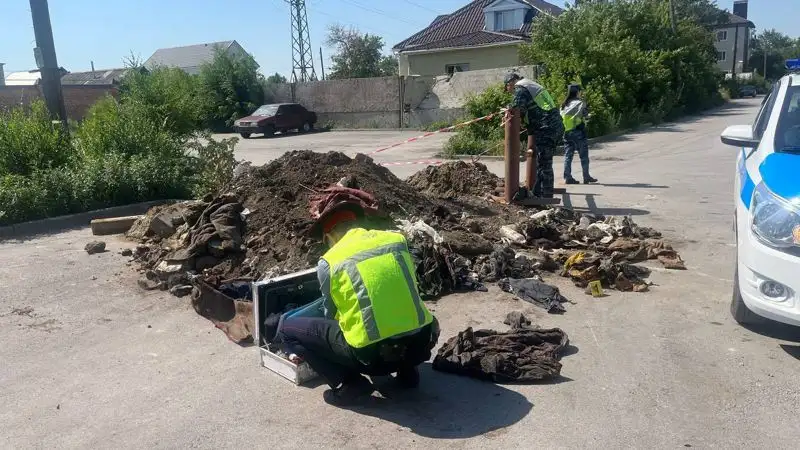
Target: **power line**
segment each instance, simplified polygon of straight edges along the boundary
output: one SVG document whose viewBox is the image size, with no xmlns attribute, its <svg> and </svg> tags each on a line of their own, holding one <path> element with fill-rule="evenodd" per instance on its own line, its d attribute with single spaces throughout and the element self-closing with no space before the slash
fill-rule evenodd
<svg viewBox="0 0 800 450">
<path fill-rule="evenodd" d="M 353 0 L 341 0 L 350 4 L 360 8 L 366 11 L 381 15 L 390 18 L 394 20 L 399 21 L 415 26 L 419 26 L 421 25 L 406 20 L 381 10 L 366 6 L 357 2 Z"/>
<path fill-rule="evenodd" d="M 348 21 L 336 16 L 321 10 L 317 9 L 313 9 L 309 8 L 313 13 L 323 15 L 331 18 L 339 22 L 357 29 L 363 29 L 370 30 L 378 34 L 382 33 L 383 31 L 370 27 L 361 25 L 357 25 L 353 24 Z"/>
<path fill-rule="evenodd" d="M 440 14 L 439 12 L 428 7 L 414 2 L 410 0 L 403 0 L 407 3 L 413 6 L 438 14 Z"/>
</svg>

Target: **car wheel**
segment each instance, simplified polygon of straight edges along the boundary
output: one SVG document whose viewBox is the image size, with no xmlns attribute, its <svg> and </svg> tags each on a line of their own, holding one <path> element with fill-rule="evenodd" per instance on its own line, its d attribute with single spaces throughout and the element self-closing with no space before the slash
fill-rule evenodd
<svg viewBox="0 0 800 450">
<path fill-rule="evenodd" d="M 738 263 L 734 274 L 734 278 L 732 298 L 730 310 L 733 317 L 736 322 L 742 325 L 752 324 L 752 323 L 756 322 L 758 316 L 747 307 L 742 298 L 739 284 L 738 267 Z"/>
<path fill-rule="evenodd" d="M 240 132 L 241 137 L 245 139 L 249 139 L 251 137 L 251 133 L 245 132 L 241 133 Z"/>
<path fill-rule="evenodd" d="M 274 135 L 276 131 L 275 127 L 271 125 L 269 125 L 264 128 L 264 136 L 266 137 L 270 137 Z"/>
<path fill-rule="evenodd" d="M 303 133 L 309 132 L 313 129 L 313 125 L 311 123 L 307 122 L 303 124 L 301 128 L 301 132 L 305 132 Z"/>
</svg>

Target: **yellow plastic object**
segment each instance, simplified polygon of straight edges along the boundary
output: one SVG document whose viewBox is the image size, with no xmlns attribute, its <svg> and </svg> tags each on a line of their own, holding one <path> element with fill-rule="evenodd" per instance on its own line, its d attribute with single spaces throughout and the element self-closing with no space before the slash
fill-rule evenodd
<svg viewBox="0 0 800 450">
<path fill-rule="evenodd" d="M 564 264 L 564 269 L 568 271 L 572 266 L 579 263 L 583 261 L 585 254 L 584 252 L 576 252 L 576 253 L 572 255 L 568 258 Z"/>
<path fill-rule="evenodd" d="M 590 292 L 593 297 L 601 297 L 604 295 L 602 285 L 600 280 L 596 280 L 589 283 Z"/>
</svg>

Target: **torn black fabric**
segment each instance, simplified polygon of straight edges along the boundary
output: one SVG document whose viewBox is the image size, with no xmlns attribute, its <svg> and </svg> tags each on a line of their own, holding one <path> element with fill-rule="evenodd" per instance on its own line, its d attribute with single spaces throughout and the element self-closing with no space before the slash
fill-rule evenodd
<svg viewBox="0 0 800 450">
<path fill-rule="evenodd" d="M 523 300 L 543 308 L 549 313 L 562 313 L 566 311 L 562 304 L 568 300 L 560 293 L 558 288 L 532 278 L 524 279 L 514 279 L 504 278 L 497 284 L 503 291 L 511 293 Z"/>
<path fill-rule="evenodd" d="M 470 327 L 449 340 L 439 350 L 433 362 L 433 368 L 437 370 L 500 383 L 509 382 L 529 382 L 547 380 L 559 377 L 562 365 L 559 361 L 560 354 L 569 342 L 567 334 L 559 329 L 540 329 L 524 328 L 503 332 L 491 330 L 474 330 Z"/>
</svg>

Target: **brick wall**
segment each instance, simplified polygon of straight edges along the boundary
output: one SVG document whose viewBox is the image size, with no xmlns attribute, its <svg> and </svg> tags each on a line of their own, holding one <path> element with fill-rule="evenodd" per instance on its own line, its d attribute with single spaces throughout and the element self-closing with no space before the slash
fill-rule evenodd
<svg viewBox="0 0 800 450">
<path fill-rule="evenodd" d="M 62 90 L 64 98 L 66 112 L 69 119 L 75 120 L 79 120 L 83 119 L 91 106 L 99 100 L 103 98 L 107 95 L 117 96 L 118 92 L 116 87 L 112 86 L 63 86 Z M 40 86 L 0 86 L 0 110 L 6 111 L 15 107 L 26 107 L 33 101 L 39 99 L 43 99 Z"/>
</svg>

